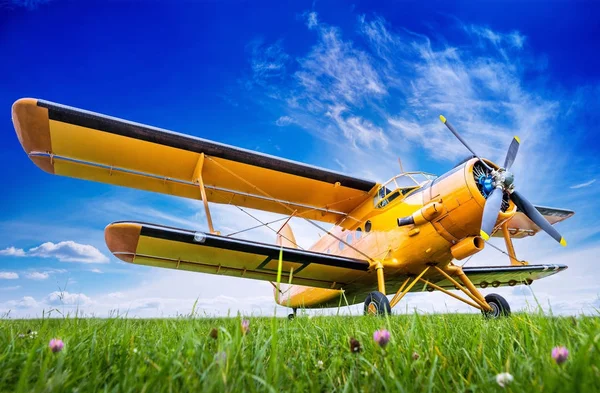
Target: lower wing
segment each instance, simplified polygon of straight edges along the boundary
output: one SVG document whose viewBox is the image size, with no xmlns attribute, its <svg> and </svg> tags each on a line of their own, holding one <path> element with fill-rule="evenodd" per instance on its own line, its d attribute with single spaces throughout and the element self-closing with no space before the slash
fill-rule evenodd
<svg viewBox="0 0 600 393">
<path fill-rule="evenodd" d="M 339 289 L 367 274 L 370 265 L 367 261 L 333 255 L 284 247 L 223 236 L 138 222 L 115 222 L 105 228 L 105 238 L 108 247 L 115 256 L 127 262 L 158 267 L 232 276 L 269 281 L 273 282 L 277 280 L 279 256 L 282 251 L 282 268 L 281 281 L 288 284 L 291 275 L 293 284 L 332 289 Z"/>
</svg>

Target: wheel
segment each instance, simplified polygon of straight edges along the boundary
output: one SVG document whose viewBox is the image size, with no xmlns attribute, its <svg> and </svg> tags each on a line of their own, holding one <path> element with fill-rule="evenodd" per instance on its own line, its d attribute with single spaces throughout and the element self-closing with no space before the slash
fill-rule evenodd
<svg viewBox="0 0 600 393">
<path fill-rule="evenodd" d="M 374 291 L 369 294 L 366 298 L 364 305 L 364 315 L 380 315 L 391 314 L 391 307 L 388 298 L 379 291 Z"/>
<path fill-rule="evenodd" d="M 490 311 L 482 311 L 482 312 L 486 318 L 492 318 L 494 319 L 502 317 L 509 316 L 511 313 L 510 307 L 507 301 L 501 296 L 497 294 L 490 294 L 485 297 L 486 302 L 491 306 L 492 310 Z"/>
</svg>

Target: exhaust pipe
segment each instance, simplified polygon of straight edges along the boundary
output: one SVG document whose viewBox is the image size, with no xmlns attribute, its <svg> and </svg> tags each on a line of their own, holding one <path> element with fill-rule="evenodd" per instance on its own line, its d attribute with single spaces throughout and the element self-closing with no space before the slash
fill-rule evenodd
<svg viewBox="0 0 600 393">
<path fill-rule="evenodd" d="M 397 219 L 398 226 L 413 225 L 420 225 L 430 221 L 437 217 L 442 213 L 443 209 L 443 205 L 438 202 L 434 202 L 428 204 L 414 213 L 410 216 L 405 217 Z"/>
<path fill-rule="evenodd" d="M 451 254 L 455 259 L 460 260 L 475 254 L 483 249 L 485 244 L 484 240 L 479 236 L 471 236 L 473 237 L 468 237 L 462 240 L 458 243 L 451 247 Z"/>
</svg>

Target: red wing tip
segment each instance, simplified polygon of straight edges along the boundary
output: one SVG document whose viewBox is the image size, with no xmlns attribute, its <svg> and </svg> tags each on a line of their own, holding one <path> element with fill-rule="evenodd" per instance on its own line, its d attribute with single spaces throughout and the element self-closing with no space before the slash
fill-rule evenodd
<svg viewBox="0 0 600 393">
<path fill-rule="evenodd" d="M 133 262 L 138 244 L 142 226 L 140 224 L 132 223 L 116 223 L 110 224 L 105 228 L 105 241 L 110 251 L 118 258 L 126 262 Z"/>
</svg>

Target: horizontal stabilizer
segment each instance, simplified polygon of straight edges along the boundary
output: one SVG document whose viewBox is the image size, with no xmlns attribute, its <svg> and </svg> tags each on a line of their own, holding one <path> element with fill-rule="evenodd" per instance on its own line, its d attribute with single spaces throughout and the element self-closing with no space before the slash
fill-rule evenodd
<svg viewBox="0 0 600 393">
<path fill-rule="evenodd" d="M 553 275 L 568 268 L 564 265 L 553 265 L 534 265 L 512 266 L 467 267 L 463 267 L 463 271 L 476 287 L 483 288 L 505 286 L 513 286 L 521 284 L 529 285 L 534 281 Z M 454 286 L 447 278 L 435 283 L 445 289 L 454 289 Z"/>
<path fill-rule="evenodd" d="M 528 236 L 532 236 L 542 230 L 521 211 L 517 211 L 513 217 L 508 222 L 509 232 L 512 238 L 523 238 Z M 544 217 L 552 225 L 565 220 L 569 218 L 575 214 L 574 211 L 549 207 L 535 206 L 535 207 Z M 496 230 L 493 236 L 502 238 L 503 234 L 501 230 Z"/>
</svg>

